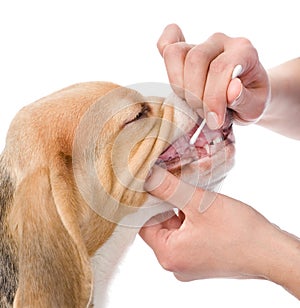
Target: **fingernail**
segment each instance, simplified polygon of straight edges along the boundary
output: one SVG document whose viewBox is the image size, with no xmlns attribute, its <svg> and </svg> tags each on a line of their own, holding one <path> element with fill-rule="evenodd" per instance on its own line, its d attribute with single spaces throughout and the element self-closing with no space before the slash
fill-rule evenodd
<svg viewBox="0 0 300 308">
<path fill-rule="evenodd" d="M 214 112 L 209 112 L 206 114 L 206 118 L 207 124 L 209 127 L 209 128 L 214 130 L 218 128 L 219 128 L 218 119 L 218 117 L 216 113 Z"/>
<path fill-rule="evenodd" d="M 240 81 L 240 89 L 239 93 L 232 103 L 228 106 L 231 108 L 236 107 L 240 102 L 239 103 L 239 98 L 241 97 L 243 90 L 242 82 L 238 79 L 236 79 Z"/>
<path fill-rule="evenodd" d="M 242 83 L 240 80 L 240 91 L 238 95 L 235 100 L 237 100 L 241 97 L 243 89 Z"/>
</svg>

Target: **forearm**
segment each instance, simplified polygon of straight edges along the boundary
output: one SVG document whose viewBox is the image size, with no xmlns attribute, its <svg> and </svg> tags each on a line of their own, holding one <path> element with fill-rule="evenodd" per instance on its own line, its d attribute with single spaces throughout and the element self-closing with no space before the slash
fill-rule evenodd
<svg viewBox="0 0 300 308">
<path fill-rule="evenodd" d="M 270 70 L 269 71 L 269 75 L 271 87 L 271 97 L 269 105 L 266 111 L 258 124 L 288 137 L 300 140 L 300 57 L 282 64 Z"/>
<path fill-rule="evenodd" d="M 265 270 L 265 277 L 269 280 L 280 285 L 300 300 L 300 240 L 284 231 L 277 229 L 273 236 L 268 239 L 268 245 L 264 246 L 270 251 L 266 255 L 265 261 L 268 263 L 263 265 L 263 267 Z"/>
</svg>

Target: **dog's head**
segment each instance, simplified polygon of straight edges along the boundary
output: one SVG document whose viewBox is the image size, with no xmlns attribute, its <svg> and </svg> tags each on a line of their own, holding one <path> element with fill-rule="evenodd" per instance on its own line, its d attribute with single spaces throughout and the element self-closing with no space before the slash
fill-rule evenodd
<svg viewBox="0 0 300 308">
<path fill-rule="evenodd" d="M 157 97 L 145 97 L 136 91 L 108 83 L 95 82 L 79 84 L 62 90 L 40 100 L 22 109 L 14 119 L 8 133 L 6 147 L 1 157 L 0 176 L 6 178 L 14 189 L 9 196 L 3 192 L 8 185 L 0 182 L 0 187 L 1 202 L 5 208 L 5 221 L 1 217 L 2 229 L 10 241 L 9 245 L 4 243 L 2 249 L 10 250 L 12 266 L 18 278 L 18 289 L 15 302 L 16 307 L 25 305 L 38 306 L 48 305 L 82 307 L 88 300 L 91 288 L 91 276 L 89 258 L 110 236 L 116 224 L 126 215 L 145 203 L 149 195 L 144 191 L 143 186 L 150 169 L 155 164 L 162 166 L 191 183 L 210 189 L 218 183 L 232 165 L 233 154 L 231 120 L 229 115 L 223 128 L 212 132 L 206 126 L 193 146 L 188 143 L 199 124 L 200 120 L 197 114 L 182 100 L 173 95 L 166 99 Z"/>
<path fill-rule="evenodd" d="M 192 184 L 211 190 L 221 182 L 233 164 L 234 151 L 231 113 L 227 114 L 224 125 L 221 129 L 212 131 L 206 125 L 193 145 L 189 141 L 202 120 L 183 100 L 172 94 L 166 98 L 154 97 L 144 97 L 140 93 L 123 87 L 119 87 L 109 92 L 89 108 L 81 119 L 75 135 L 73 147 L 73 166 L 78 187 L 85 199 L 96 212 L 110 220 L 117 222 L 125 215 L 130 213 L 134 208 L 142 205 L 148 197 L 143 188 L 146 177 L 154 163 L 167 169 L 175 175 Z"/>
</svg>

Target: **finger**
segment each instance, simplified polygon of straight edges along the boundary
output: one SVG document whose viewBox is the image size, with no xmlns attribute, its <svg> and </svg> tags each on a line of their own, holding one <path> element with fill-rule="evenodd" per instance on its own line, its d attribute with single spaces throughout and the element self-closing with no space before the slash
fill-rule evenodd
<svg viewBox="0 0 300 308">
<path fill-rule="evenodd" d="M 183 209 L 185 206 L 191 199 L 196 188 L 186 183 L 181 181 L 176 177 L 170 173 L 166 170 L 157 166 L 152 167 L 152 172 L 150 178 L 148 178 L 144 186 L 145 189 L 153 195 L 175 206 L 180 209 Z"/>
<path fill-rule="evenodd" d="M 209 127 L 213 129 L 219 128 L 224 122 L 225 115 L 228 102 L 227 97 L 227 90 L 231 81 L 233 72 L 237 66 L 242 67 L 242 71 L 240 75 L 240 78 L 244 84 L 245 79 L 253 67 L 257 62 L 257 55 L 256 51 L 248 40 L 243 38 L 239 38 L 233 39 L 223 34 L 214 34 L 209 40 L 210 43 L 221 42 L 224 49 L 210 64 L 209 71 L 207 77 L 203 99 L 205 115 Z"/>
<path fill-rule="evenodd" d="M 229 104 L 228 105 L 229 108 L 235 111 L 234 116 L 236 121 L 241 124 L 248 124 L 257 121 L 264 111 L 268 100 L 268 94 L 266 89 L 264 88 L 261 89 L 257 88 L 255 90 L 246 88 L 241 83 L 240 91 L 238 94 L 238 85 L 233 82 L 229 84 L 227 95 Z M 250 103 L 255 101 L 255 105 Z"/>
<path fill-rule="evenodd" d="M 185 39 L 183 34 L 181 30 L 178 25 L 174 24 L 169 24 L 164 30 L 157 43 L 157 47 L 161 55 L 163 56 L 164 50 L 166 46 L 172 44 L 180 42 L 185 42 Z"/>
<path fill-rule="evenodd" d="M 227 91 L 227 95 L 228 107 L 234 110 L 236 106 L 237 106 L 239 102 L 239 98 L 241 97 L 243 90 L 243 85 L 240 79 L 238 78 L 234 78 L 236 79 L 231 80 L 228 87 Z"/>
<path fill-rule="evenodd" d="M 184 214 L 187 213 L 187 207 L 195 209 L 202 212 L 208 209 L 213 202 L 215 198 L 215 193 L 211 192 L 205 191 L 200 188 L 190 185 L 176 177 L 164 169 L 154 165 L 151 176 L 147 180 L 144 187 L 149 193 L 165 201 L 182 210 Z"/>
<path fill-rule="evenodd" d="M 217 57 L 223 50 L 223 44 L 219 42 L 212 44 L 208 41 L 204 43 L 196 46 L 190 49 L 186 56 L 184 66 L 184 80 L 185 96 L 186 100 L 193 109 L 203 108 L 202 104 L 203 100 L 204 90 L 206 85 L 206 81 L 211 61 Z"/>
<path fill-rule="evenodd" d="M 149 220 L 143 228 L 139 232 L 140 235 L 147 244 L 155 251 L 159 251 L 160 247 L 163 248 L 168 238 L 172 233 L 175 230 L 179 229 L 182 223 L 181 219 L 178 216 L 174 215 L 170 218 L 162 222 L 161 217 L 157 217 L 158 215 Z M 155 221 L 159 221 L 159 223 L 155 223 Z"/>
<path fill-rule="evenodd" d="M 152 224 L 154 225 L 142 227 L 139 233 L 139 234 L 146 243 L 155 251 L 160 250 L 160 247 L 164 247 L 163 246 L 166 240 L 167 235 L 169 231 L 167 229 L 163 228 L 161 224 Z"/>
<path fill-rule="evenodd" d="M 204 113 L 207 120 L 208 126 L 212 129 L 217 129 L 221 127 L 224 123 L 227 106 L 228 103 L 227 98 L 227 91 L 229 84 L 231 80 L 231 75 L 233 70 L 234 64 L 230 63 L 228 65 L 228 61 L 224 61 L 224 57 L 219 56 L 211 63 L 209 71 L 207 78 L 206 83 L 203 99 L 204 103 Z"/>
<path fill-rule="evenodd" d="M 256 82 L 247 81 L 247 75 L 240 76 L 243 78 L 243 82 L 237 78 L 231 81 L 228 87 L 227 93 L 228 105 L 229 108 L 235 111 L 234 113 L 236 121 L 242 124 L 254 122 L 260 118 L 264 111 L 268 103 L 270 96 L 270 91 L 268 78 L 266 72 L 264 76 L 261 72 L 261 79 L 260 83 Z M 260 70 L 263 71 L 263 68 Z"/>
<path fill-rule="evenodd" d="M 144 224 L 144 227 L 150 227 L 156 225 L 160 225 L 161 228 L 170 229 L 178 228 L 180 226 L 182 219 L 181 217 L 176 215 L 175 211 L 171 210 L 170 212 L 170 210 L 167 212 L 161 213 L 154 216 L 150 219 Z"/>
<path fill-rule="evenodd" d="M 248 93 L 239 77 L 243 77 L 244 69 L 241 64 L 233 65 L 230 60 L 234 56 L 230 56 L 220 55 L 211 65 L 207 80 L 204 97 L 204 103 L 207 108 L 205 111 L 207 119 L 213 112 L 216 116 L 216 129 L 222 126 L 224 122 L 227 107 L 233 110 L 237 111 L 237 106 L 243 101 L 249 100 L 245 93 Z M 235 61 L 243 62 L 243 58 L 235 57 Z M 213 125 L 212 121 L 207 122 L 211 129 Z M 239 73 L 236 74 L 236 69 L 239 69 Z M 214 67 L 218 67 L 218 70 Z"/>
<path fill-rule="evenodd" d="M 179 97 L 184 98 L 184 89 L 183 91 L 184 84 L 183 80 L 184 76 L 184 65 L 186 56 L 189 51 L 193 46 L 187 44 L 183 42 L 178 42 L 166 46 L 164 49 L 163 55 L 168 76 L 169 81 L 174 91 Z"/>
</svg>

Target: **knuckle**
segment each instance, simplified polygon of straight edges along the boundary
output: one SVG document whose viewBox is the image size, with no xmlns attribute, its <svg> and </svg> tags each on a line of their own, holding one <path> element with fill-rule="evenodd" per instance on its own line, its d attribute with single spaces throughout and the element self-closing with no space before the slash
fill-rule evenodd
<svg viewBox="0 0 300 308">
<path fill-rule="evenodd" d="M 164 47 L 163 52 L 163 57 L 166 58 L 176 57 L 177 58 L 182 56 L 186 52 L 185 49 L 186 49 L 183 43 L 172 43 L 174 44 L 169 44 Z"/>
<path fill-rule="evenodd" d="M 222 92 L 216 90 L 218 89 L 215 89 L 215 90 L 209 93 L 205 93 L 204 98 L 204 104 L 207 105 L 209 110 L 218 110 L 219 115 L 220 117 L 223 113 L 227 104 L 227 102 L 225 94 Z"/>
<path fill-rule="evenodd" d="M 213 93 L 209 95 L 206 95 L 204 99 L 206 104 L 211 108 L 209 109 L 216 109 L 218 105 L 219 107 L 220 105 L 221 99 L 219 95 L 216 94 L 218 93 Z"/>
<path fill-rule="evenodd" d="M 171 24 L 167 25 L 157 43 L 157 47 L 162 54 L 166 46 L 176 43 L 180 42 L 184 42 L 185 40 L 181 30 L 178 25 L 173 23 L 174 24 Z"/>
<path fill-rule="evenodd" d="M 160 191 L 160 195 L 167 199 L 171 197 L 173 195 L 174 191 L 174 184 L 168 176 L 161 184 L 158 188 Z"/>
<path fill-rule="evenodd" d="M 243 46 L 249 47 L 253 47 L 251 41 L 248 39 L 244 37 L 238 37 L 240 38 L 236 38 L 235 41 L 238 45 Z"/>
<path fill-rule="evenodd" d="M 224 61 L 219 59 L 215 59 L 215 60 L 211 62 L 210 67 L 209 69 L 210 73 L 217 74 L 219 74 L 225 71 L 229 68 L 229 64 L 228 63 Z"/>
<path fill-rule="evenodd" d="M 159 178 L 158 176 L 154 177 L 150 177 L 150 178 L 146 184 L 146 189 L 156 196 L 163 200 L 168 200 L 172 195 L 174 190 L 174 186 L 169 176 L 166 176 L 159 174 Z"/>
<path fill-rule="evenodd" d="M 175 272 L 175 268 L 174 261 L 172 259 L 165 255 L 165 256 L 159 258 L 159 262 L 163 268 L 164 269 L 167 271 L 174 272 Z"/>
<path fill-rule="evenodd" d="M 191 280 L 187 278 L 189 277 L 186 277 L 183 275 L 179 273 L 175 273 L 174 275 L 177 280 L 181 282 L 188 282 Z"/>
<path fill-rule="evenodd" d="M 164 43 L 162 39 L 160 39 L 159 41 L 158 39 L 157 45 L 156 45 L 158 50 L 162 53 L 161 54 L 163 53 L 165 46 L 165 41 Z"/>
<path fill-rule="evenodd" d="M 247 52 L 249 56 L 253 59 L 257 59 L 258 61 L 259 56 L 257 51 L 252 45 L 250 49 L 249 47 Z"/>
<path fill-rule="evenodd" d="M 228 36 L 221 32 L 217 32 L 213 34 L 208 38 L 208 41 L 217 41 L 224 40 L 228 38 Z"/>
<path fill-rule="evenodd" d="M 258 53 L 254 46 L 252 44 L 250 40 L 246 38 L 242 37 L 240 37 L 235 39 L 235 43 L 241 50 L 245 50 L 246 53 L 251 56 L 258 57 Z"/>
<path fill-rule="evenodd" d="M 209 61 L 210 59 L 210 53 L 208 49 L 206 48 L 204 44 L 200 44 L 191 49 L 187 55 L 186 60 L 188 62 L 192 65 L 198 64 L 200 60 L 203 61 Z"/>
<path fill-rule="evenodd" d="M 172 32 L 172 33 L 176 35 L 177 38 L 181 36 L 182 34 L 182 32 L 179 26 L 175 23 L 170 23 L 172 24 L 167 25 L 164 31 Z"/>
</svg>

